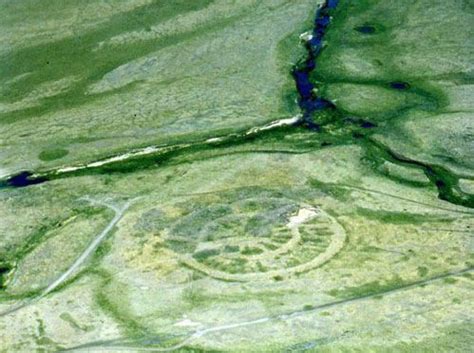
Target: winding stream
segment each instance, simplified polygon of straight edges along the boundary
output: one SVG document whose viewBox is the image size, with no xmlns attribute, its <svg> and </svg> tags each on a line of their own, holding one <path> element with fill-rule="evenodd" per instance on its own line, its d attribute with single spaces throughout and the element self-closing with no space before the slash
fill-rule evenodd
<svg viewBox="0 0 474 353">
<path fill-rule="evenodd" d="M 149 167 L 156 167 L 157 163 L 179 154 L 184 154 L 190 151 L 220 148 L 229 144 L 238 144 L 264 137 L 271 133 L 302 127 L 315 132 L 321 132 L 324 127 L 312 120 L 316 112 L 328 109 L 337 110 L 335 105 L 317 94 L 317 89 L 310 79 L 311 73 L 317 69 L 317 57 L 323 49 L 323 38 L 331 21 L 331 14 L 338 4 L 338 0 L 327 0 L 317 11 L 312 32 L 306 38 L 305 45 L 308 56 L 294 68 L 292 73 L 299 96 L 298 103 L 302 113 L 294 118 L 280 120 L 236 134 L 216 137 L 194 143 L 171 146 L 151 146 L 87 164 L 63 168 L 39 174 L 24 171 L 0 182 L 0 188 L 25 187 L 46 182 L 55 179 L 88 174 L 113 172 L 116 165 L 118 169 L 132 160 L 132 168 L 128 167 L 131 171 Z M 74 351 L 96 349 L 115 350 L 172 351 L 184 347 L 191 342 L 211 333 L 227 331 L 246 326 L 258 325 L 269 321 L 286 320 L 331 307 L 373 298 L 382 294 L 390 294 L 429 284 L 451 276 L 458 276 L 464 273 L 472 272 L 472 268 L 465 268 L 408 284 L 383 292 L 335 301 L 313 307 L 311 310 L 297 311 L 219 326 L 204 328 L 191 332 L 178 344 L 169 348 L 139 347 L 116 344 L 91 343 L 83 346 L 69 348 L 67 351 Z M 364 138 L 364 143 L 373 148 L 380 157 L 401 165 L 411 165 L 422 169 L 439 192 L 439 197 L 451 203 L 474 208 L 474 198 L 460 195 L 456 187 L 458 178 L 442 167 L 429 165 L 403 157 L 368 138 Z M 120 208 L 107 204 L 101 204 L 114 210 L 115 216 L 106 227 L 72 265 L 55 281 L 44 290 L 42 296 L 48 294 L 69 278 L 97 247 L 123 215 L 129 203 Z"/>
<path fill-rule="evenodd" d="M 50 180 L 84 175 L 132 172 L 142 169 L 151 168 L 162 165 L 177 156 L 192 152 L 225 148 L 231 145 L 240 145 L 256 139 L 263 139 L 274 133 L 290 134 L 295 132 L 296 128 L 300 127 L 316 132 L 324 132 L 325 126 L 315 122 L 314 117 L 323 110 L 329 110 L 333 112 L 333 117 L 329 124 L 334 124 L 343 132 L 334 143 L 347 143 L 348 138 L 353 143 L 361 145 L 366 151 L 370 150 L 377 151 L 375 156 L 398 164 L 422 169 L 425 174 L 438 191 L 439 198 L 456 205 L 474 208 L 474 195 L 465 194 L 458 186 L 459 177 L 446 168 L 436 165 L 431 165 L 402 156 L 370 138 L 370 134 L 363 134 L 358 129 L 373 129 L 378 127 L 371 123 L 345 116 L 338 110 L 335 104 L 318 95 L 317 88 L 310 80 L 311 73 L 317 69 L 317 59 L 324 47 L 323 39 L 331 22 L 331 17 L 340 0 L 328 0 L 317 8 L 313 30 L 302 35 L 307 54 L 305 58 L 293 68 L 292 73 L 298 94 L 298 104 L 302 113 L 293 118 L 278 120 L 263 126 L 252 128 L 246 131 L 225 136 L 216 136 L 200 141 L 167 146 L 149 146 L 86 164 L 62 167 L 57 169 L 38 173 L 23 171 L 4 180 L 0 180 L 0 189 L 14 187 L 25 187 L 46 182 Z M 405 89 L 407 84 L 402 82 L 393 82 L 389 85 L 394 89 Z M 343 125 L 348 123 L 354 126 L 347 132 L 343 131 Z M 370 28 L 359 28 L 364 34 Z M 291 153 L 306 153 L 307 149 Z M 321 146 L 333 144 L 328 142 L 322 142 Z"/>
</svg>

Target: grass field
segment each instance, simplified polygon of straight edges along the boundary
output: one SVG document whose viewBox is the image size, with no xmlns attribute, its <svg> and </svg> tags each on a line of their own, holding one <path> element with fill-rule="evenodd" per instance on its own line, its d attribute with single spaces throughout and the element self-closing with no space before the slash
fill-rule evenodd
<svg viewBox="0 0 474 353">
<path fill-rule="evenodd" d="M 329 104 L 302 117 L 302 87 L 295 85 L 293 73 L 309 56 L 316 11 L 323 1 L 247 0 L 162 1 L 158 0 L 19 1 L 0 0 L 3 20 L 0 24 L 0 346 L 0 352 L 110 351 L 255 352 L 469 352 L 473 344 L 473 315 L 474 141 L 472 95 L 474 7 L 467 1 L 338 1 L 327 1 L 317 17 L 319 24 L 329 21 L 310 81 L 309 101 L 323 100 Z M 28 170 L 30 185 L 20 188 L 9 177 Z"/>
</svg>

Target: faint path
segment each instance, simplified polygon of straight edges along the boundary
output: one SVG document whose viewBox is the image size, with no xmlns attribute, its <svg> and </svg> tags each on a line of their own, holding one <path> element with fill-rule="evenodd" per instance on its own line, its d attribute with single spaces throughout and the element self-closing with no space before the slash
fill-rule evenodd
<svg viewBox="0 0 474 353">
<path fill-rule="evenodd" d="M 127 201 L 123 206 L 119 208 L 111 204 L 86 198 L 83 198 L 93 204 L 101 205 L 107 207 L 111 209 L 115 212 L 115 216 L 106 227 L 91 243 L 85 250 L 76 260 L 65 272 L 46 288 L 42 292 L 38 299 L 46 295 L 51 292 L 55 289 L 70 277 L 72 273 L 76 271 L 85 261 L 90 255 L 92 253 L 96 250 L 98 246 L 104 239 L 110 231 L 121 218 L 130 205 L 132 201 Z"/>
<path fill-rule="evenodd" d="M 107 351 L 137 351 L 160 352 L 169 352 L 177 350 L 184 347 L 192 341 L 204 336 L 210 333 L 224 331 L 228 331 L 233 329 L 247 326 L 251 326 L 271 321 L 283 321 L 313 313 L 320 310 L 369 299 L 382 295 L 389 295 L 411 289 L 415 288 L 435 282 L 451 276 L 457 276 L 474 271 L 474 268 L 470 267 L 460 270 L 447 272 L 424 280 L 417 281 L 403 285 L 399 287 L 365 295 L 330 302 L 316 306 L 309 310 L 299 310 L 291 312 L 264 317 L 252 320 L 234 323 L 202 329 L 189 333 L 189 336 L 179 343 L 170 347 L 165 348 L 153 347 L 142 347 L 130 345 L 126 345 L 119 343 L 114 344 L 109 342 L 94 342 L 87 344 L 62 350 L 60 352 L 85 351 L 91 351 L 92 347 L 96 351 L 102 350 Z"/>
<path fill-rule="evenodd" d="M 45 296 L 53 291 L 66 281 L 88 258 L 97 248 L 116 224 L 117 224 L 131 204 L 135 199 L 126 202 L 123 206 L 119 207 L 110 203 L 104 202 L 106 201 L 95 200 L 88 197 L 81 198 L 81 199 L 89 202 L 94 205 L 100 205 L 111 209 L 115 212 L 115 216 L 103 230 L 100 234 L 97 235 L 89 245 L 68 269 L 63 273 L 53 282 L 46 287 L 38 296 L 20 303 L 4 311 L 0 311 L 0 317 L 4 316 L 17 311 L 38 301 Z"/>
<path fill-rule="evenodd" d="M 453 204 L 453 208 L 443 207 L 420 201 L 418 201 L 408 198 L 392 194 L 382 191 L 374 189 L 371 189 L 359 186 L 347 184 L 340 184 L 342 188 L 359 190 L 363 192 L 378 194 L 384 196 L 398 199 L 404 201 L 416 204 L 435 209 L 437 209 L 454 213 L 458 213 L 462 214 L 473 215 L 474 211 L 473 211 L 466 207 Z"/>
</svg>

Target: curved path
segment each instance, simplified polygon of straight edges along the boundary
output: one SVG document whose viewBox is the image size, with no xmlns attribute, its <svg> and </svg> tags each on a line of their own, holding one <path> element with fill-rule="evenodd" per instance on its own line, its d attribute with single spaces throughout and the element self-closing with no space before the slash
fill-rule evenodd
<svg viewBox="0 0 474 353">
<path fill-rule="evenodd" d="M 93 348 L 95 352 L 101 350 L 106 351 L 137 351 L 160 352 L 169 352 L 177 350 L 186 346 L 199 338 L 214 332 L 231 331 L 229 330 L 247 326 L 252 326 L 271 321 L 285 321 L 293 318 L 302 316 L 325 309 L 354 302 L 362 301 L 383 295 L 388 295 L 412 289 L 439 281 L 449 277 L 462 275 L 466 273 L 472 273 L 474 268 L 470 267 L 440 274 L 427 279 L 405 284 L 398 287 L 360 296 L 330 302 L 318 305 L 309 310 L 301 310 L 269 316 L 263 317 L 257 319 L 200 329 L 189 333 L 187 338 L 185 338 L 178 344 L 165 348 L 128 345 L 119 342 L 115 343 L 107 342 L 95 342 L 65 349 L 61 352 L 85 351 L 89 351 Z"/>
<path fill-rule="evenodd" d="M 103 230 L 102 232 L 97 235 L 89 245 L 74 262 L 71 266 L 54 281 L 47 286 L 39 295 L 31 299 L 19 303 L 10 308 L 0 312 L 0 317 L 4 316 L 17 311 L 38 301 L 53 291 L 70 278 L 73 274 L 88 258 L 97 248 L 107 235 L 123 216 L 125 212 L 129 207 L 133 200 L 127 201 L 123 206 L 119 207 L 103 201 L 95 200 L 86 197 L 81 200 L 85 200 L 93 204 L 103 206 L 111 209 L 115 212 L 115 216 Z"/>
</svg>

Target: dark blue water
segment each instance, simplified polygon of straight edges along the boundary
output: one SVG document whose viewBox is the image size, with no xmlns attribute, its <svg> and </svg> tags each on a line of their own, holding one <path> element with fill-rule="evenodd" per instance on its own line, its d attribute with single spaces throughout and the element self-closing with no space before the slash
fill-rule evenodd
<svg viewBox="0 0 474 353">
<path fill-rule="evenodd" d="M 405 82 L 391 82 L 390 85 L 392 88 L 400 90 L 405 90 L 409 88 L 410 88 L 409 84 Z"/>
<path fill-rule="evenodd" d="M 298 124 L 302 125 L 314 131 L 320 131 L 320 126 L 312 120 L 313 112 L 329 108 L 334 108 L 334 105 L 329 101 L 317 96 L 314 91 L 315 87 L 310 80 L 310 75 L 317 67 L 316 59 L 323 47 L 323 38 L 329 25 L 331 20 L 330 13 L 338 4 L 338 0 L 328 0 L 317 10 L 312 35 L 312 39 L 306 42 L 306 47 L 308 54 L 306 60 L 295 67 L 292 72 L 295 82 L 299 97 L 298 102 L 303 115 L 302 119 Z"/>
<path fill-rule="evenodd" d="M 365 25 L 357 27 L 356 26 L 355 30 L 363 34 L 369 35 L 370 34 L 374 34 L 376 31 L 375 27 L 368 25 Z"/>
<path fill-rule="evenodd" d="M 367 121 L 364 121 L 359 125 L 363 128 L 368 129 L 377 127 L 377 125 L 371 122 Z"/>
<path fill-rule="evenodd" d="M 9 187 L 25 187 L 30 185 L 39 184 L 47 181 L 48 179 L 44 177 L 32 177 L 32 173 L 27 171 L 24 171 L 19 173 L 0 183 L 0 188 Z"/>
</svg>

